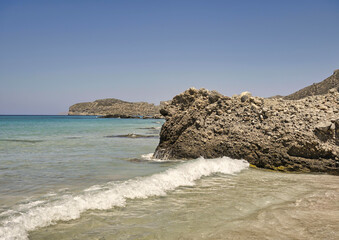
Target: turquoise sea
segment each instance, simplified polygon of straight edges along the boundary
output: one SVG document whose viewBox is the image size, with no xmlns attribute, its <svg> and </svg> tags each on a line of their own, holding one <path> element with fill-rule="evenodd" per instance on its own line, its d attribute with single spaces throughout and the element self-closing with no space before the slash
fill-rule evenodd
<svg viewBox="0 0 339 240">
<path fill-rule="evenodd" d="M 247 161 L 227 158 L 207 159 L 200 158 L 188 161 L 152 159 L 152 155 L 159 141 L 159 133 L 164 120 L 146 119 L 105 119 L 92 116 L 0 116 L 0 239 L 191 239 L 339 239 L 339 177 L 322 174 L 287 174 L 249 168 Z"/>
</svg>

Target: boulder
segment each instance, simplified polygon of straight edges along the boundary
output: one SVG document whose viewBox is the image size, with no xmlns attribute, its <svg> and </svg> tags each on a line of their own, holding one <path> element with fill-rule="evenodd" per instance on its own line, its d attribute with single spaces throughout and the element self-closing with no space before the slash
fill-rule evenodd
<svg viewBox="0 0 339 240">
<path fill-rule="evenodd" d="M 335 136 L 336 144 L 339 145 L 339 119 L 338 119 L 334 121 L 335 127 Z"/>
<path fill-rule="evenodd" d="M 256 167 L 283 171 L 324 172 L 335 174 L 339 174 L 339 139 L 339 114 L 337 110 L 339 105 L 339 92 L 333 92 L 316 96 L 309 96 L 299 100 L 286 100 L 279 98 L 266 99 L 252 96 L 248 93 L 244 93 L 239 96 L 228 97 L 214 91 L 209 91 L 205 89 L 189 89 L 174 97 L 171 103 L 165 106 L 161 112 L 166 119 L 161 131 L 159 144 L 154 154 L 155 158 L 172 159 L 194 159 L 199 157 L 212 158 L 227 156 L 233 158 L 246 160 Z"/>
<path fill-rule="evenodd" d="M 327 122 L 323 122 L 315 126 L 315 128 L 314 132 L 317 137 L 322 141 L 326 141 L 330 139 L 334 138 L 335 128 L 335 124 L 329 121 Z"/>
<path fill-rule="evenodd" d="M 241 102 L 244 102 L 248 100 L 252 95 L 250 92 L 246 91 L 244 93 L 243 91 L 240 95 Z"/>
</svg>

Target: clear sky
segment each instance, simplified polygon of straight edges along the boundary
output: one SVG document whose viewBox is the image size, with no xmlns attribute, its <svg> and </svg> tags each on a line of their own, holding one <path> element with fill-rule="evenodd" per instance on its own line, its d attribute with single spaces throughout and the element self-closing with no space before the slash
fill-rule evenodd
<svg viewBox="0 0 339 240">
<path fill-rule="evenodd" d="M 0 114 L 56 114 L 67 111 L 69 106 L 75 103 L 111 97 L 129 101 L 145 101 L 157 103 L 161 100 L 167 100 L 190 87 L 213 89 L 229 96 L 248 90 L 254 95 L 266 97 L 278 94 L 286 95 L 315 82 L 319 82 L 332 74 L 333 70 L 339 68 L 339 0 L 252 1 L 178 0 L 165 1 L 157 0 L 90 1 L 80 0 L 30 1 L 0 0 Z"/>
</svg>

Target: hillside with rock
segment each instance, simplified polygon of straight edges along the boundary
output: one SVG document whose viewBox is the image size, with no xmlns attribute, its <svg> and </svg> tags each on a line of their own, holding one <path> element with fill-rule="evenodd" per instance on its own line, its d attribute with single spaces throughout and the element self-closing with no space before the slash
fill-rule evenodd
<svg viewBox="0 0 339 240">
<path fill-rule="evenodd" d="M 284 99 L 289 100 L 296 100 L 304 98 L 308 96 L 321 95 L 326 94 L 330 89 L 335 88 L 339 90 L 339 69 L 338 69 L 334 71 L 333 75 L 332 75 L 321 82 L 317 83 L 315 83 L 300 90 L 294 93 L 284 97 Z"/>
<path fill-rule="evenodd" d="M 279 98 L 267 99 L 259 97 L 253 97 L 248 91 L 239 96 L 227 97 L 215 91 L 191 88 L 174 97 L 172 101 L 159 112 L 167 119 L 161 130 L 160 142 L 154 154 L 154 158 L 169 159 L 193 159 L 202 156 L 206 158 L 214 158 L 224 156 L 246 160 L 256 167 L 284 171 L 323 172 L 339 175 L 339 94 L 336 88 L 332 89 L 323 95 L 309 96 L 299 100 L 287 100 Z"/>
<path fill-rule="evenodd" d="M 125 116 L 129 117 L 134 116 L 149 116 L 156 117 L 160 116 L 159 112 L 160 106 L 159 106 L 145 102 L 128 102 L 113 98 L 107 99 L 102 99 L 91 102 L 78 103 L 71 106 L 69 109 L 68 115 L 91 115 L 114 116 Z"/>
</svg>

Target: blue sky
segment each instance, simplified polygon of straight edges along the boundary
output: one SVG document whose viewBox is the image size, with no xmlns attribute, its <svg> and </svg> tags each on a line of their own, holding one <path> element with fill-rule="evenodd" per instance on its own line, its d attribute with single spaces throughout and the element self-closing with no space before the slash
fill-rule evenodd
<svg viewBox="0 0 339 240">
<path fill-rule="evenodd" d="M 197 88 L 204 87 L 229 96 L 248 90 L 254 95 L 266 97 L 278 94 L 286 95 L 306 86 L 324 79 L 339 67 L 339 1 L 335 0 L 301 1 L 240 1 L 193 0 L 169 1 L 134 1 L 130 0 L 118 1 L 10 1 L 2 0 L 0 6 L 0 114 L 56 114 L 67 111 L 69 106 L 75 103 L 110 97 L 131 101 L 145 101 L 157 103 L 161 100 L 167 100 L 192 86 Z"/>
</svg>

